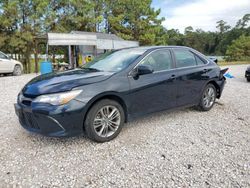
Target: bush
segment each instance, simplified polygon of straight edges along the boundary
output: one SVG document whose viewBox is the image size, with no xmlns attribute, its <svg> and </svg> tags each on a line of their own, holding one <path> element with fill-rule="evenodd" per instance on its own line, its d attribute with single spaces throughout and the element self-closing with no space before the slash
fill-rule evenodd
<svg viewBox="0 0 250 188">
<path fill-rule="evenodd" d="M 232 61 L 246 61 L 250 60 L 250 36 L 246 36 L 242 35 L 237 39 L 233 41 L 231 45 L 227 48 L 226 55 L 228 56 L 227 59 L 227 60 Z"/>
</svg>

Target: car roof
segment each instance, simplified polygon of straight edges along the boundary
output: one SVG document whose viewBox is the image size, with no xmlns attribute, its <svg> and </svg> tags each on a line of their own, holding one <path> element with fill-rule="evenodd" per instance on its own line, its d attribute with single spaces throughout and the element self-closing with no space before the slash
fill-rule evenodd
<svg viewBox="0 0 250 188">
<path fill-rule="evenodd" d="M 146 50 L 151 50 L 165 48 L 180 48 L 191 49 L 191 48 L 184 46 L 173 46 L 169 45 L 171 46 L 145 46 L 135 47 L 128 48 L 126 49 L 131 49 Z"/>
<path fill-rule="evenodd" d="M 201 57 L 207 60 L 208 60 L 212 61 L 203 54 L 200 52 L 192 48 L 185 46 L 175 46 L 170 45 L 168 46 L 147 46 L 133 47 L 128 49 L 136 49 L 141 50 L 139 49 L 144 50 L 146 51 L 144 52 L 147 52 L 159 49 L 183 49 L 190 50 Z"/>
</svg>

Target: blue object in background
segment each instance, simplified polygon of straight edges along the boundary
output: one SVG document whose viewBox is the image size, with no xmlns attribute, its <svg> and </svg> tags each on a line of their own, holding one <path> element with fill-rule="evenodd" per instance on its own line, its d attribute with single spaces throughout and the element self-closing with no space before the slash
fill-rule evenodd
<svg viewBox="0 0 250 188">
<path fill-rule="evenodd" d="M 234 76 L 229 73 L 227 73 L 223 75 L 226 77 L 229 78 L 236 78 Z"/>
<path fill-rule="evenodd" d="M 51 73 L 52 71 L 52 63 L 48 61 L 43 61 L 45 62 L 41 62 L 40 65 L 40 70 L 41 74 Z"/>
</svg>

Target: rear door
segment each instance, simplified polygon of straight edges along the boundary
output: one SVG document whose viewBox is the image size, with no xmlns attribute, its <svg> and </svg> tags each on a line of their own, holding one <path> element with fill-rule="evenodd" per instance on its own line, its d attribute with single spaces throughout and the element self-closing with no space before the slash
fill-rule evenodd
<svg viewBox="0 0 250 188">
<path fill-rule="evenodd" d="M 203 88 L 209 78 L 208 74 L 209 70 L 206 65 L 207 61 L 203 59 L 193 52 L 188 49 L 180 48 L 178 49 L 173 49 L 173 53 L 176 64 L 176 75 L 177 95 L 177 106 L 182 106 L 196 104 L 198 103 L 200 99 L 200 95 Z"/>
<path fill-rule="evenodd" d="M 8 73 L 13 71 L 13 67 L 12 62 L 9 60 L 8 55 L 7 57 L 4 53 L 0 52 L 0 72 L 3 73 Z"/>
<path fill-rule="evenodd" d="M 176 104 L 176 90 L 175 81 L 173 77 L 174 73 L 173 67 L 173 62 L 170 50 L 166 49 L 160 49 L 152 52 L 143 59 L 139 64 L 144 65 L 151 66 L 154 70 L 154 72 L 150 74 L 141 75 L 137 80 L 131 76 L 127 77 L 129 78 L 130 88 L 131 88 L 129 96 L 130 106 L 130 114 L 137 116 L 174 107 Z"/>
</svg>

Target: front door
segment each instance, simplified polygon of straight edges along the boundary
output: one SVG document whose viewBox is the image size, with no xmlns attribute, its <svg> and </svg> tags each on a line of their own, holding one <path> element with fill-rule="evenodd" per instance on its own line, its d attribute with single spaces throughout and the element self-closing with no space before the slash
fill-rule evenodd
<svg viewBox="0 0 250 188">
<path fill-rule="evenodd" d="M 133 116 L 138 116 L 153 112 L 171 108 L 176 105 L 176 89 L 174 75 L 175 77 L 175 70 L 173 70 L 173 63 L 170 51 L 166 49 L 159 49 L 161 50 L 156 50 L 152 52 L 143 59 L 138 65 L 144 65 L 153 67 L 154 72 L 150 74 L 141 75 L 137 78 L 129 76 L 130 87 L 131 89 L 129 94 L 130 108 L 130 112 L 129 113 Z"/>
<path fill-rule="evenodd" d="M 10 60 L 9 60 L 8 56 L 7 56 L 4 54 L 0 52 L 0 73 L 8 73 L 13 71 L 12 69 L 12 65 Z"/>
</svg>

